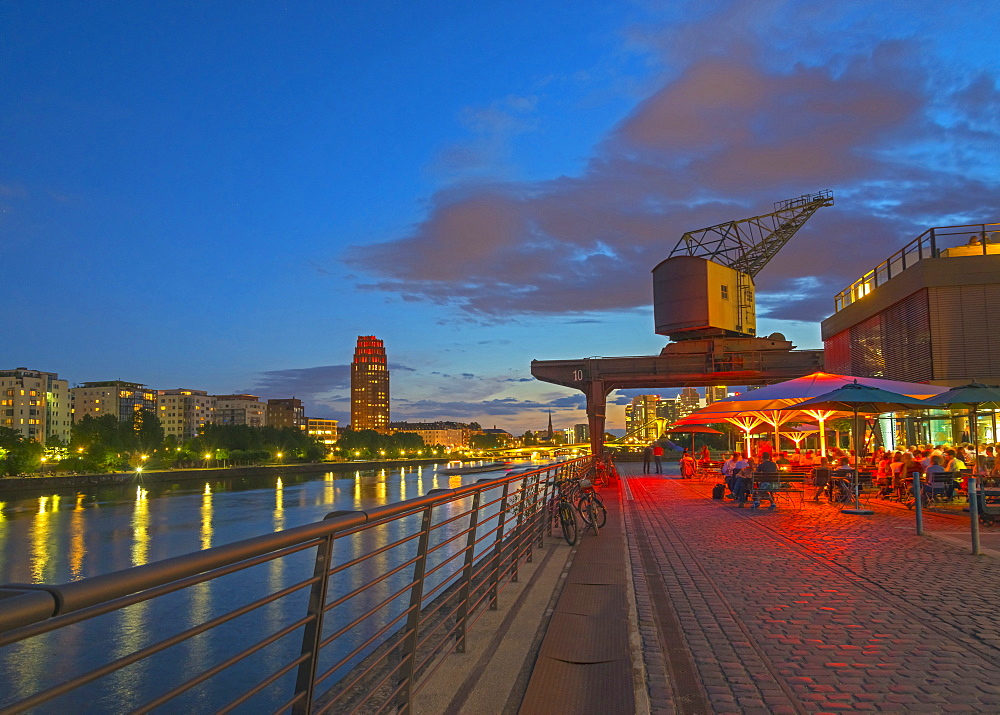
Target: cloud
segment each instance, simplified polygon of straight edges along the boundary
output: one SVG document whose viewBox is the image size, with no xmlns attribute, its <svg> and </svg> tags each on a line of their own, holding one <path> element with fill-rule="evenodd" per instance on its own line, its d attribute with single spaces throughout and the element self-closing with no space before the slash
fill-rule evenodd
<svg viewBox="0 0 1000 715">
<path fill-rule="evenodd" d="M 386 243 L 350 248 L 344 260 L 368 277 L 359 287 L 453 307 L 481 319 L 503 320 L 516 316 L 628 310 L 651 304 L 650 272 L 685 231 L 772 211 L 772 202 L 818 189 L 834 188 L 837 206 L 820 210 L 758 278 L 763 310 L 774 318 L 813 319 L 829 313 L 834 293 L 928 226 L 993 219 L 1000 211 L 996 163 L 1000 156 L 999 95 L 996 77 L 986 71 L 969 78 L 937 66 L 926 44 L 886 39 L 875 22 L 851 20 L 858 33 L 843 41 L 817 32 L 809 35 L 810 44 L 775 49 L 761 26 L 779 14 L 779 2 L 719 4 L 723 9 L 669 34 L 671 50 L 686 48 L 683 61 L 667 65 L 660 84 L 600 141 L 582 174 L 543 181 L 497 181 L 451 186 L 432 196 L 426 218 L 407 235 Z M 791 280 L 812 280 L 810 291 L 787 292 Z M 739 31 L 718 33 L 719 24 Z M 799 55 L 806 61 L 780 61 Z"/>
<path fill-rule="evenodd" d="M 267 397 L 312 397 L 329 393 L 335 390 L 350 390 L 351 365 L 342 365 L 320 366 L 308 368 L 299 368 L 268 371 L 261 373 L 253 391 Z"/>
<path fill-rule="evenodd" d="M 522 418 L 534 413 L 538 423 L 546 422 L 548 410 L 552 410 L 554 418 L 567 413 L 574 414 L 585 409 L 585 398 L 581 395 L 554 394 L 546 399 L 521 399 L 513 397 L 502 397 L 474 402 L 470 401 L 438 401 L 427 399 L 408 400 L 402 399 L 393 401 L 393 420 L 422 419 L 420 420 L 449 419 L 464 421 L 480 420 L 487 417 L 511 417 Z"/>
</svg>

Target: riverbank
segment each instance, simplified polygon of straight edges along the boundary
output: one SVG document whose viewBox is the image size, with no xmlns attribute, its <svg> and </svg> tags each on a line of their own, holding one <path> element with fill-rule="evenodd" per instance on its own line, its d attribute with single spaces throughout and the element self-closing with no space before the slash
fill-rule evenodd
<svg viewBox="0 0 1000 715">
<path fill-rule="evenodd" d="M 181 469 L 142 471 L 142 477 L 145 482 L 224 479 L 259 476 L 278 471 L 285 473 L 313 473 L 365 471 L 447 463 L 447 458 L 430 459 L 361 461 L 258 465 L 238 467 Z M 122 484 L 136 480 L 136 471 L 114 473 L 0 478 L 0 494 L 41 489 Z"/>
</svg>

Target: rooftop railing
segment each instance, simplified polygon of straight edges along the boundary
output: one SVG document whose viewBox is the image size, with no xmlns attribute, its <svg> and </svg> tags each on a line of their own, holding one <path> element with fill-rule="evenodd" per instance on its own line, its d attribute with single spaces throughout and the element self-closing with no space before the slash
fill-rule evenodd
<svg viewBox="0 0 1000 715">
<path fill-rule="evenodd" d="M 835 296 L 835 312 L 838 312 L 867 295 L 878 286 L 907 269 L 926 259 L 977 255 L 1000 254 L 1000 224 L 990 223 L 930 228 Z"/>
<path fill-rule="evenodd" d="M 592 464 L 591 457 L 443 490 L 368 511 L 333 512 L 322 521 L 66 584 L 0 585 L 0 712 L 150 711 L 162 707 L 174 712 L 409 712 L 413 697 L 451 653 L 464 651 L 468 632 L 509 583 L 518 581 L 519 564 L 530 560 L 550 523 L 548 504 L 554 480 L 575 476 Z"/>
</svg>

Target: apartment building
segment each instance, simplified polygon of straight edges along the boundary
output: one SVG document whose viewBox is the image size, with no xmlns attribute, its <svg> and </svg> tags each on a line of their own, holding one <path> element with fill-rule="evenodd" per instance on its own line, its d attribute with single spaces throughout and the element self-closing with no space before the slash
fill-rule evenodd
<svg viewBox="0 0 1000 715">
<path fill-rule="evenodd" d="M 109 414 L 114 415 L 119 421 L 133 423 L 135 412 L 144 409 L 156 414 L 158 405 L 156 391 L 140 383 L 118 380 L 108 381 L 85 382 L 78 386 L 70 389 L 72 404 L 72 420 L 78 423 L 86 414 L 96 418 Z"/>
<path fill-rule="evenodd" d="M 58 374 L 19 367 L 9 370 L 0 370 L 0 426 L 15 430 L 26 438 L 43 444 L 55 436 L 65 443 L 69 442 L 71 426 L 71 404 L 67 380 L 59 379 Z"/>
<path fill-rule="evenodd" d="M 191 439 L 197 436 L 199 431 L 206 423 L 215 421 L 215 413 L 216 397 L 208 395 L 206 391 L 179 388 L 171 390 L 159 390 L 157 398 L 157 411 L 166 437 L 172 436 L 179 440 Z"/>
</svg>

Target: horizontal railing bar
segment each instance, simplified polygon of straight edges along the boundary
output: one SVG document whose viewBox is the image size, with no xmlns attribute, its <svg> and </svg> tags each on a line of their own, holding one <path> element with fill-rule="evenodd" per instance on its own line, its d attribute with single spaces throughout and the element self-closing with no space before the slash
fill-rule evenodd
<svg viewBox="0 0 1000 715">
<path fill-rule="evenodd" d="M 228 622 L 284 597 L 300 589 L 302 585 L 293 585 L 278 592 L 257 600 L 165 639 L 110 662 L 96 669 L 83 673 L 64 683 L 39 692 L 13 705 L 17 707 L 26 709 L 38 704 L 46 702 L 71 690 L 99 679 L 167 649 L 201 633 Z M 296 629 L 314 618 L 310 615 L 297 622 Z M 245 651 L 234 662 L 240 660 L 250 653 Z M 8 712 L 5 708 L 0 713 Z"/>
<path fill-rule="evenodd" d="M 387 545 L 367 554 L 357 557 L 350 561 L 330 569 L 327 573 L 332 576 L 337 574 L 351 567 L 362 563 L 372 557 L 379 555 L 419 537 L 419 532 Z"/>
<path fill-rule="evenodd" d="M 405 664 L 412 659 L 413 655 L 409 654 L 401 659 L 400 663 L 373 686 L 353 711 L 356 712 L 381 688 L 383 684 L 399 670 Z M 389 695 L 381 707 L 375 713 L 382 712 L 388 704 L 393 703 L 395 697 L 400 691 L 404 687 L 404 683 L 400 683 Z"/>
<path fill-rule="evenodd" d="M 370 609 L 339 629 L 335 632 L 321 641 L 319 647 L 321 649 L 325 647 L 352 629 L 358 624 L 367 618 L 373 615 L 402 595 L 417 583 L 412 581 L 386 598 L 374 607 Z M 411 607 L 406 607 L 405 612 L 411 611 Z"/>
<path fill-rule="evenodd" d="M 338 607 L 349 600 L 414 564 L 418 560 L 419 556 L 415 556 L 407 561 L 399 565 L 390 571 L 360 586 L 348 593 L 325 605 L 322 610 L 326 612 Z M 403 589 L 412 587 L 415 582 L 411 579 L 410 583 Z M 381 607 L 381 605 L 365 614 L 369 615 Z"/>
<path fill-rule="evenodd" d="M 360 674 L 346 685 L 344 685 L 342 690 L 329 702 L 324 704 L 323 708 L 316 712 L 321 713 L 325 712 L 347 694 L 352 691 L 353 687 L 365 676 L 372 670 L 374 664 L 367 668 Z M 402 668 L 410 658 L 410 655 L 404 655 L 400 660 L 382 679 L 379 683 L 369 689 L 368 695 L 350 712 L 357 712 L 357 708 L 366 702 L 382 683 Z M 381 655 L 377 662 L 381 662 L 385 657 L 393 652 L 391 650 Z"/>
<path fill-rule="evenodd" d="M 271 561 L 275 558 L 274 553 L 267 553 L 251 559 L 218 568 L 122 597 L 67 613 L 4 633 L 0 633 L 0 647 L 96 617 L 145 601 L 169 594 Z M 281 550 L 281 556 L 293 554 L 316 546 L 318 542 L 295 545 Z M 298 583 L 300 587 L 316 582 L 315 576 Z"/>
<path fill-rule="evenodd" d="M 457 558 L 465 556 L 465 549 L 455 552 L 435 566 L 427 570 L 425 574 L 425 580 L 430 576 L 446 566 Z M 454 573 L 461 573 L 461 568 L 458 568 Z"/>
<path fill-rule="evenodd" d="M 269 685 L 273 683 L 309 658 L 309 653 L 303 653 L 291 662 L 274 673 L 266 679 L 238 698 L 216 711 L 221 714 L 228 713 L 251 698 Z M 278 712 L 305 696 L 305 693 L 296 693 L 294 697 L 279 709 Z"/>
<path fill-rule="evenodd" d="M 474 512 L 471 508 L 468 510 L 452 516 L 442 521 L 431 524 L 430 531 L 432 532 L 437 529 L 459 520 L 469 517 Z M 435 508 L 439 509 L 444 505 L 436 505 Z M 468 497 L 463 497 L 467 499 Z"/>
<path fill-rule="evenodd" d="M 314 681 L 317 685 L 321 683 L 359 654 L 406 616 L 408 616 L 412 608 L 408 607 L 391 621 L 384 625 L 381 629 L 371 636 L 365 641 L 357 646 L 349 653 L 342 657 L 340 661 L 331 666 Z M 394 652 L 394 648 L 388 648 L 385 653 L 374 661 L 366 670 L 361 673 L 361 677 L 371 671 L 371 668 L 383 661 L 385 657 Z"/>
<path fill-rule="evenodd" d="M 263 649 L 303 626 L 314 618 L 311 616 L 307 616 L 282 628 L 271 635 L 223 661 L 183 683 L 176 686 L 135 711 L 141 713 L 148 712 L 162 704 L 187 691 L 253 654 Z M 308 655 L 300 655 L 293 663 L 292 667 L 303 661 Z"/>
</svg>

